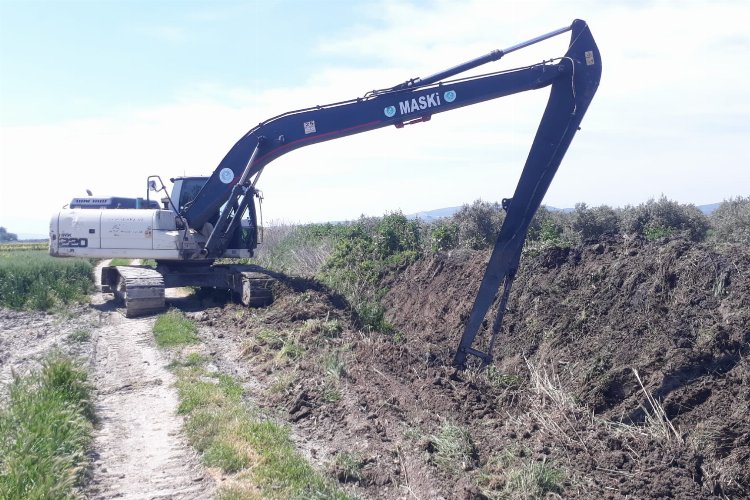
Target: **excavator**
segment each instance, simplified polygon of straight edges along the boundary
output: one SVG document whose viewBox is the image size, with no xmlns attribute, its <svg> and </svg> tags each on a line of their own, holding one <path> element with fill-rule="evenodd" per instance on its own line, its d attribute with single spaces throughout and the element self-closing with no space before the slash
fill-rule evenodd
<svg viewBox="0 0 750 500">
<path fill-rule="evenodd" d="M 252 306 L 270 303 L 270 275 L 257 266 L 217 263 L 216 259 L 251 257 L 259 242 L 258 220 L 255 199 L 259 196 L 258 181 L 265 167 L 281 155 L 302 147 L 390 126 L 400 127 L 430 120 L 432 115 L 526 91 L 551 88 L 548 101 L 514 194 L 501 202 L 506 214 L 453 361 L 455 367 L 465 368 L 468 356 L 475 356 L 484 366 L 492 361 L 492 348 L 500 328 L 528 229 L 598 87 L 601 74 L 601 56 L 588 25 L 582 20 L 574 20 L 572 24 L 501 50 L 497 50 L 426 77 L 410 79 L 391 87 L 371 91 L 359 98 L 288 112 L 262 122 L 243 135 L 225 156 L 209 177 L 180 177 L 172 179 L 171 195 L 158 175 L 147 178 L 146 198 L 77 198 L 51 218 L 49 254 L 59 257 L 154 259 L 157 267 L 135 266 L 105 266 L 101 273 L 102 291 L 112 293 L 125 302 L 127 316 L 137 316 L 162 310 L 165 306 L 165 288 L 187 286 L 216 288 L 230 291 L 241 303 Z M 510 53 L 570 31 L 571 40 L 564 56 L 524 67 L 460 77 L 462 73 L 497 60 Z M 474 347 L 476 336 L 484 329 L 489 329 L 485 351 Z M 495 304 L 495 319 L 490 323 L 484 321 Z M 165 193 L 160 200 L 151 200 L 151 193 Z"/>
</svg>

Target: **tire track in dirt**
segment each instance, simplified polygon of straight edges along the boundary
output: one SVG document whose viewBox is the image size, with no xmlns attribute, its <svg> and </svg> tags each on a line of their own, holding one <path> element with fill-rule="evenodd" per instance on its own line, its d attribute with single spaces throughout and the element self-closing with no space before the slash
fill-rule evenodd
<svg viewBox="0 0 750 500">
<path fill-rule="evenodd" d="M 92 302 L 104 310 L 104 323 L 93 336 L 92 378 L 96 387 L 94 403 L 98 420 L 93 440 L 91 476 L 86 493 L 87 498 L 207 498 L 213 496 L 214 482 L 200 464 L 197 456 L 182 434 L 183 419 L 176 414 L 178 399 L 174 385 L 174 377 L 166 368 L 168 360 L 156 347 L 152 334 L 153 318 L 129 319 L 114 310 L 107 310 L 104 295 L 96 293 Z"/>
</svg>

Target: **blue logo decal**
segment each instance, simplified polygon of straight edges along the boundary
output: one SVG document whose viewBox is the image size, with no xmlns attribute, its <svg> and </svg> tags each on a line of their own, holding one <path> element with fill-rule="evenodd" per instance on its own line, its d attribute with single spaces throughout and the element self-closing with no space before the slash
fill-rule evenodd
<svg viewBox="0 0 750 500">
<path fill-rule="evenodd" d="M 227 184 L 231 183 L 234 179 L 234 175 L 233 171 L 229 168 L 224 168 L 220 171 L 219 175 L 219 179 L 220 179 L 222 183 Z"/>
<path fill-rule="evenodd" d="M 457 95 L 455 91 L 453 90 L 449 90 L 444 93 L 444 98 L 446 102 L 452 102 L 456 99 Z"/>
<path fill-rule="evenodd" d="M 395 106 L 389 106 L 385 108 L 384 109 L 384 114 L 389 118 L 393 117 L 396 113 L 396 109 Z"/>
</svg>

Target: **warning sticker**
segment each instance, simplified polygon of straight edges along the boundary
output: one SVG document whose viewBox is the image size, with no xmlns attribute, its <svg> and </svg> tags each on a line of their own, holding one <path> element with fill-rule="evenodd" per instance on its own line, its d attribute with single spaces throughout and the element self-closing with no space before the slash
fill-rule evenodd
<svg viewBox="0 0 750 500">
<path fill-rule="evenodd" d="M 593 51 L 586 51 L 585 53 L 585 57 L 586 63 L 588 66 L 595 64 L 594 58 Z"/>
<path fill-rule="evenodd" d="M 308 134 L 315 133 L 316 131 L 316 127 L 314 119 L 313 121 L 310 121 L 304 122 L 304 131 L 306 135 Z"/>
</svg>

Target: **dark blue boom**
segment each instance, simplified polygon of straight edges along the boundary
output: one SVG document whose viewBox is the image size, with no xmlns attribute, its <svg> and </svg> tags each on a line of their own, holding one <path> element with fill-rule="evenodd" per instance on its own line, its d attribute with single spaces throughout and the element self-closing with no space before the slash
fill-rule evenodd
<svg viewBox="0 0 750 500">
<path fill-rule="evenodd" d="M 493 251 L 454 361 L 455 366 L 463 367 L 469 353 L 478 357 L 485 363 L 490 363 L 493 341 L 500 328 L 510 288 L 517 269 L 528 228 L 597 89 L 601 73 L 601 61 L 599 51 L 586 23 L 577 19 L 571 25 L 503 50 L 496 51 L 423 79 L 414 79 L 387 89 L 370 92 L 361 98 L 285 113 L 263 122 L 243 136 L 227 154 L 192 203 L 182 213 L 190 227 L 200 231 L 209 220 L 214 226 L 203 253 L 205 259 L 220 256 L 226 248 L 248 207 L 252 210 L 255 183 L 266 164 L 284 154 L 300 147 L 392 125 L 400 128 L 405 124 L 428 120 L 431 115 L 521 92 L 551 86 L 550 97 L 514 195 L 504 203 L 507 214 Z M 505 54 L 567 31 L 572 31 L 571 42 L 565 55 L 559 59 L 512 70 L 453 80 L 446 79 L 483 64 L 499 59 Z M 500 286 L 504 284 L 486 353 L 471 346 L 490 308 L 497 300 Z"/>
</svg>

